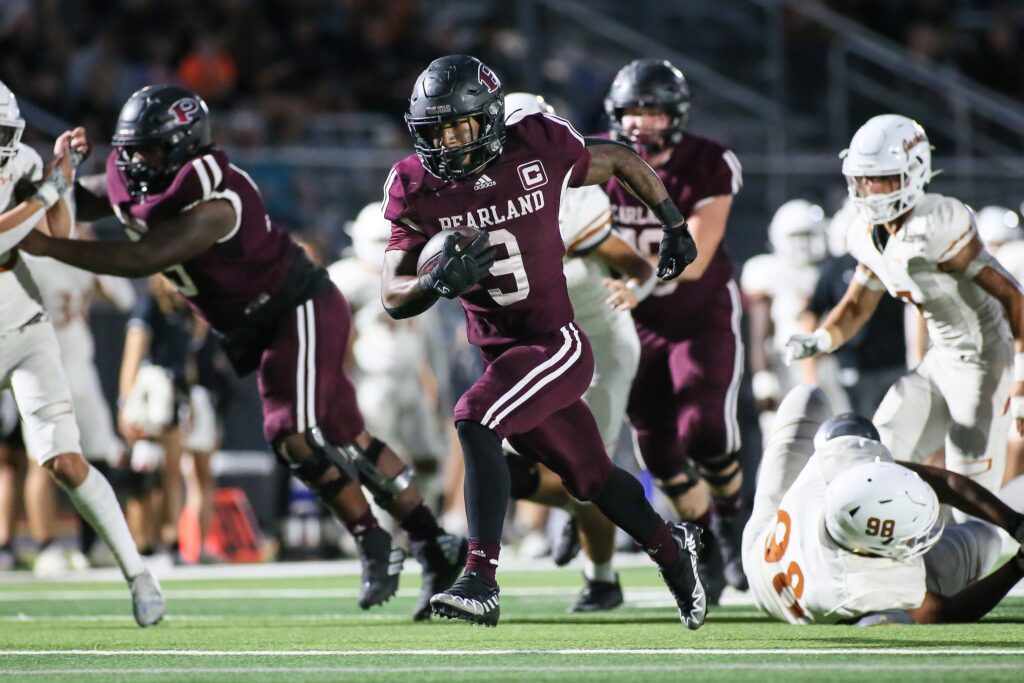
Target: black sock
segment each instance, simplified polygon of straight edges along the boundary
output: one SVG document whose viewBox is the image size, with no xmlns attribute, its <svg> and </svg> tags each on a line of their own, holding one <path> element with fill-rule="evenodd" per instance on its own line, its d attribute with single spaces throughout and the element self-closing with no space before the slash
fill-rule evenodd
<svg viewBox="0 0 1024 683">
<path fill-rule="evenodd" d="M 465 465 L 465 479 L 464 488 L 469 538 L 488 543 L 500 545 L 503 525 L 510 494 L 510 476 L 501 448 L 501 441 L 493 431 L 476 422 L 460 421 L 456 426 L 463 453 Z"/>
<path fill-rule="evenodd" d="M 637 479 L 618 466 L 614 466 L 612 473 L 606 485 L 592 501 L 610 521 L 623 530 L 641 545 L 646 545 L 655 535 L 662 520 L 654 510 L 645 496 L 643 487 Z"/>
</svg>

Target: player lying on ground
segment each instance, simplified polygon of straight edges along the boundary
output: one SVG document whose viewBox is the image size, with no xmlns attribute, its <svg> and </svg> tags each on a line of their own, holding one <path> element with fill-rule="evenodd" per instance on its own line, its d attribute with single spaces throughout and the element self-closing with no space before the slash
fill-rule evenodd
<svg viewBox="0 0 1024 683">
<path fill-rule="evenodd" d="M 416 619 L 430 618 L 429 596 L 454 582 L 464 561 L 465 541 L 445 533 L 424 503 L 404 462 L 387 446 L 367 432 L 343 364 L 351 320 L 349 308 L 322 268 L 314 267 L 284 231 L 271 222 L 256 184 L 212 143 L 208 108 L 194 92 L 175 86 L 149 86 L 133 94 L 121 110 L 104 175 L 90 177 L 75 185 L 77 205 L 93 219 L 113 212 L 121 220 L 133 242 L 79 241 L 42 237 L 25 242 L 25 249 L 95 272 L 134 277 L 164 272 L 202 318 L 223 335 L 225 350 L 240 376 L 257 370 L 264 415 L 264 435 L 277 454 L 343 522 L 356 539 L 364 571 L 358 604 L 365 609 L 385 602 L 396 592 L 404 554 L 378 524 L 361 490 L 364 484 L 410 536 L 413 552 L 424 568 L 424 591 L 413 613 Z"/>
<path fill-rule="evenodd" d="M 472 57 L 457 55 L 437 59 L 417 78 L 406 119 L 417 153 L 395 164 L 385 184 L 384 214 L 393 224 L 385 258 L 382 289 L 385 308 L 397 319 L 416 315 L 432 306 L 440 297 L 459 298 L 466 311 L 469 342 L 480 347 L 486 371 L 460 399 L 453 415 L 466 463 L 465 494 L 471 545 L 465 573 L 453 587 L 430 599 L 439 614 L 495 626 L 500 615 L 495 574 L 511 486 L 500 440 L 506 437 L 518 452 L 551 468 L 576 499 L 593 502 L 610 520 L 628 532 L 653 557 L 677 602 L 682 621 L 693 630 L 703 624 L 707 603 L 695 562 L 700 545 L 698 528 L 687 524 L 671 527 L 653 511 L 638 480 L 609 461 L 594 416 L 581 398 L 594 377 L 594 357 L 587 339 L 575 323 L 563 271 L 564 246 L 557 217 L 564 188 L 599 183 L 614 175 L 626 181 L 664 223 L 658 274 L 664 279 L 676 278 L 696 256 L 696 248 L 683 220 L 654 171 L 627 147 L 601 140 L 589 147 L 568 122 L 549 114 L 532 114 L 507 127 L 501 82 L 488 67 Z M 418 263 L 429 239 L 445 228 L 468 228 L 476 235 L 470 245 L 450 232 L 420 270 Z"/>
<path fill-rule="evenodd" d="M 762 460 L 753 512 L 743 536 L 743 563 L 759 607 L 777 619 L 794 624 L 831 623 L 855 624 L 969 622 L 988 614 L 1024 575 L 1024 549 L 991 574 L 985 575 L 999 557 L 1001 542 L 996 526 L 1007 530 L 1018 542 L 1024 539 L 1024 518 L 976 482 L 956 473 L 919 464 L 895 463 L 870 420 L 849 413 L 834 417 L 822 390 L 803 384 L 789 392 L 781 405 Z M 977 519 L 944 527 L 939 503 L 950 505 Z"/>
<path fill-rule="evenodd" d="M 131 590 L 135 620 L 141 626 L 153 625 L 163 618 L 165 601 L 157 583 L 143 563 L 113 491 L 104 476 L 83 458 L 70 390 L 60 362 L 60 353 L 55 333 L 39 301 L 29 270 L 17 251 L 24 238 L 47 233 L 67 236 L 74 221 L 65 195 L 73 179 L 73 157 L 88 147 L 83 129 L 61 134 L 54 147 L 54 158 L 42 173 L 42 181 L 31 196 L 0 216 L 0 388 L 10 385 L 18 406 L 27 451 L 68 494 L 76 509 L 108 544 Z M 0 82 L 0 173 L 5 182 L 0 183 L 0 206 L 7 206 L 20 181 L 32 181 L 34 151 L 19 142 L 24 125 L 13 94 Z"/>
</svg>

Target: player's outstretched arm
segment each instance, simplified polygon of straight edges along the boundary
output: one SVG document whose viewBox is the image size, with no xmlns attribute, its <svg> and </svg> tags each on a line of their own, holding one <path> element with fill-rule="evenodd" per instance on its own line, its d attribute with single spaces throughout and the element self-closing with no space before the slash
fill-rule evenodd
<svg viewBox="0 0 1024 683">
<path fill-rule="evenodd" d="M 401 319 L 413 317 L 427 310 L 440 298 L 440 294 L 433 289 L 428 289 L 421 286 L 421 280 L 416 274 L 416 267 L 418 252 L 412 251 L 391 250 L 385 252 L 382 276 L 382 303 L 387 313 L 394 319 Z"/>
<path fill-rule="evenodd" d="M 154 274 L 198 256 L 234 229 L 236 222 L 235 210 L 227 200 L 215 200 L 200 203 L 188 210 L 160 221 L 150 226 L 150 230 L 134 242 L 96 241 L 48 238 L 35 231 L 22 242 L 21 247 L 32 254 L 50 257 L 91 272 L 129 277 L 142 277 Z"/>
<path fill-rule="evenodd" d="M 944 271 L 964 273 L 1000 302 L 1004 309 L 1014 338 L 1015 354 L 1013 368 L 1013 385 L 1009 407 L 1015 420 L 1016 428 L 1019 434 L 1024 435 L 1024 293 L 1016 281 L 985 248 L 980 239 L 976 235 L 960 252 L 946 261 L 939 263 L 939 268 Z"/>
<path fill-rule="evenodd" d="M 969 623 L 978 621 L 995 607 L 1024 576 L 1024 551 L 1018 550 L 1017 554 L 992 573 L 968 586 L 952 596 L 944 596 L 927 592 L 923 603 L 919 608 L 908 610 L 908 615 L 918 624 L 941 623 Z"/>
<path fill-rule="evenodd" d="M 600 184 L 615 176 L 656 215 L 663 225 L 663 236 L 659 251 L 657 274 L 662 280 L 672 280 L 679 276 L 685 268 L 697 259 L 699 251 L 684 218 L 670 198 L 659 176 L 649 165 L 627 146 L 607 140 L 596 138 L 587 138 L 587 146 L 591 160 L 587 176 L 582 185 Z"/>
<path fill-rule="evenodd" d="M 819 328 L 810 334 L 793 335 L 786 345 L 786 365 L 791 364 L 794 360 L 812 357 L 833 351 L 841 346 L 858 332 L 874 313 L 885 291 L 872 272 L 862 264 L 858 264 L 855 275 L 842 299 L 832 310 Z"/>
<path fill-rule="evenodd" d="M 1013 510 L 994 494 L 969 478 L 944 469 L 908 462 L 899 462 L 900 465 L 915 472 L 934 489 L 941 503 L 950 505 L 972 516 L 991 523 L 1005 530 L 1019 542 L 1024 541 L 1024 515 Z"/>
</svg>

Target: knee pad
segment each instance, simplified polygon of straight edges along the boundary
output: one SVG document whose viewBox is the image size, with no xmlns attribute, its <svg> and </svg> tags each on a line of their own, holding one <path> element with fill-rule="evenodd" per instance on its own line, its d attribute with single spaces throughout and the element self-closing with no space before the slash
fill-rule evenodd
<svg viewBox="0 0 1024 683">
<path fill-rule="evenodd" d="M 307 442 L 313 447 L 318 448 L 331 456 L 339 466 L 373 493 L 375 502 L 382 507 L 386 508 L 399 496 L 413 485 L 414 471 L 408 466 L 392 476 L 385 475 L 376 467 L 386 443 L 374 438 L 365 450 L 353 442 L 337 446 L 327 442 L 319 428 L 313 427 L 306 432 Z"/>
<path fill-rule="evenodd" d="M 659 486 L 665 495 L 672 499 L 676 498 L 683 495 L 689 491 L 699 483 L 701 478 L 700 474 L 693 466 L 688 464 L 677 474 L 684 474 L 688 477 L 688 481 L 672 484 L 666 484 L 664 483 Z"/>
<path fill-rule="evenodd" d="M 540 474 L 536 463 L 516 453 L 505 452 L 505 457 L 510 476 L 510 494 L 513 499 L 526 499 L 533 495 L 540 486 Z"/>
<path fill-rule="evenodd" d="M 274 450 L 279 459 L 288 467 L 292 474 L 296 476 L 302 481 L 324 502 L 335 498 L 341 490 L 354 480 L 349 471 L 344 467 L 323 448 L 317 445 L 307 438 L 312 451 L 309 455 L 301 460 L 297 461 L 292 460 L 284 454 L 280 442 Z M 332 469 L 337 471 L 338 477 L 320 484 L 320 479 Z"/>
<path fill-rule="evenodd" d="M 720 456 L 702 458 L 698 464 L 700 474 L 710 485 L 720 487 L 726 485 L 742 472 L 739 466 L 739 451 L 734 452 Z"/>
</svg>

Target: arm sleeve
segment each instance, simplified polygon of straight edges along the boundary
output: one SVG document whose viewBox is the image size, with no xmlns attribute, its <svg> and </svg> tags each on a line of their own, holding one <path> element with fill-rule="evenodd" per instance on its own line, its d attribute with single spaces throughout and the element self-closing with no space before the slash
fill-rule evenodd
<svg viewBox="0 0 1024 683">
<path fill-rule="evenodd" d="M 135 305 L 136 301 L 135 289 L 131 281 L 125 278 L 107 275 L 98 275 L 97 278 L 99 285 L 105 295 L 119 311 L 127 311 Z"/>
<path fill-rule="evenodd" d="M 954 257 L 977 236 L 977 230 L 969 211 L 963 203 L 953 198 L 945 198 L 937 205 L 929 221 L 928 250 L 930 258 L 936 263 L 942 263 Z"/>
<path fill-rule="evenodd" d="M 559 170 L 556 178 L 548 179 L 553 182 L 559 182 L 567 174 L 567 186 L 578 187 L 582 185 L 588 174 L 590 162 L 590 155 L 586 148 L 584 139 L 567 120 L 551 114 L 543 114 L 538 117 L 534 117 L 541 126 L 538 134 L 537 145 L 543 147 L 547 155 L 556 157 L 564 163 L 564 168 Z"/>
<path fill-rule="evenodd" d="M 392 168 L 385 183 L 382 210 L 384 218 L 391 222 L 392 228 L 386 250 L 410 251 L 424 245 L 428 238 L 418 223 L 418 219 L 415 215 L 407 199 L 404 182 L 396 166 Z"/>
<path fill-rule="evenodd" d="M 772 256 L 767 254 L 762 254 L 748 259 L 743 266 L 740 281 L 740 286 L 743 293 L 749 295 L 767 293 L 771 291 L 769 269 Z"/>
<path fill-rule="evenodd" d="M 715 197 L 736 195 L 743 186 L 742 168 L 738 158 L 733 151 L 727 148 L 719 147 L 720 152 L 710 163 L 699 199 L 693 207 L 698 208 L 712 201 Z"/>
</svg>

